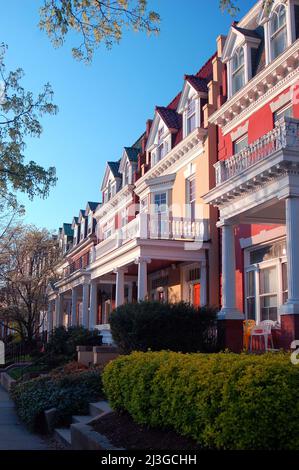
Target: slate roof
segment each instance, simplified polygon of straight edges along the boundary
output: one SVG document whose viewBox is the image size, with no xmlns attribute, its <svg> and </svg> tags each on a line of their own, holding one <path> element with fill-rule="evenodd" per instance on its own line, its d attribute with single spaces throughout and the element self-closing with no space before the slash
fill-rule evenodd
<svg viewBox="0 0 299 470">
<path fill-rule="evenodd" d="M 242 34 L 247 37 L 253 37 L 251 38 L 261 39 L 260 36 L 256 30 L 248 30 L 250 29 L 241 28 L 237 26 L 233 25 L 233 27 L 234 29 Z"/>
<path fill-rule="evenodd" d="M 114 177 L 116 177 L 120 178 L 121 176 L 119 172 L 119 170 L 120 160 L 116 162 L 111 161 L 107 163 Z"/>
<path fill-rule="evenodd" d="M 73 236 L 73 232 L 72 225 L 73 224 L 65 223 L 63 225 L 63 230 L 65 235 L 72 237 Z"/>
<path fill-rule="evenodd" d="M 95 211 L 99 204 L 98 202 L 92 202 L 88 201 L 87 205 L 90 209 L 90 210 L 94 212 Z"/>
<path fill-rule="evenodd" d="M 203 79 L 197 76 L 193 75 L 185 75 L 185 80 L 189 82 L 192 87 L 198 92 L 202 92 L 207 93 L 208 91 L 207 83 L 206 79 Z"/>
<path fill-rule="evenodd" d="M 167 108 L 168 107 L 156 107 L 156 110 L 165 123 L 168 128 L 171 129 L 180 129 L 182 125 L 182 116 L 178 114 L 175 110 Z"/>
<path fill-rule="evenodd" d="M 138 160 L 138 155 L 140 151 L 139 148 L 135 147 L 124 147 L 125 150 L 128 157 L 131 162 L 137 162 Z"/>
</svg>

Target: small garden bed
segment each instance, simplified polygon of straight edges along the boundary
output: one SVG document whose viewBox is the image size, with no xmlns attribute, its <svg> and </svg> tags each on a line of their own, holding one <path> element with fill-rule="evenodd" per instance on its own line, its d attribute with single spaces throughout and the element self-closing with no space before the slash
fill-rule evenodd
<svg viewBox="0 0 299 470">
<path fill-rule="evenodd" d="M 173 431 L 160 429 L 154 429 L 141 425 L 135 423 L 128 413 L 109 413 L 93 423 L 94 430 L 107 437 L 110 442 L 115 446 L 119 448 L 124 448 L 128 450 L 132 450 L 136 449 L 141 450 L 192 450 L 197 451 L 201 450 L 198 444 L 193 440 L 179 435 Z"/>
</svg>

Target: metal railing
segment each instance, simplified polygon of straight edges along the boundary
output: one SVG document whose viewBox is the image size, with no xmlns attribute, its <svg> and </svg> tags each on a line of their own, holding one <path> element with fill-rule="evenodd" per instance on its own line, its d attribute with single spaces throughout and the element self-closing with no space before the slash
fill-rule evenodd
<svg viewBox="0 0 299 470">
<path fill-rule="evenodd" d="M 214 165 L 215 169 L 216 183 L 217 186 L 232 178 L 237 175 L 239 175 L 256 163 L 262 160 L 280 150 L 289 148 L 294 150 L 299 148 L 299 120 L 285 117 L 278 121 L 274 129 L 251 144 L 238 153 L 227 159 L 219 161 Z"/>
</svg>

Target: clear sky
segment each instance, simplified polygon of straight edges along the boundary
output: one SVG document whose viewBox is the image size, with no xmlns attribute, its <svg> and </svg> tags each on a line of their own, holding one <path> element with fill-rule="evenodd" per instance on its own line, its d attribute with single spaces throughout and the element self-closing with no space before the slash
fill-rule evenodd
<svg viewBox="0 0 299 470">
<path fill-rule="evenodd" d="M 162 18 L 160 35 L 149 37 L 145 34 L 128 32 L 124 36 L 121 44 L 108 51 L 103 47 L 97 50 L 93 63 L 89 66 L 73 60 L 69 47 L 78 44 L 79 38 L 74 37 L 61 48 L 55 50 L 44 33 L 38 29 L 38 10 L 41 0 L 0 0 L 0 40 L 9 46 L 6 61 L 8 68 L 22 67 L 26 74 L 24 83 L 27 88 L 37 92 L 45 82 L 50 82 L 55 92 L 55 102 L 59 107 L 58 115 L 42 119 L 44 131 L 40 139 L 29 140 L 25 155 L 44 166 L 55 165 L 59 181 L 46 200 L 35 199 L 33 203 L 24 199 L 26 210 L 25 222 L 55 230 L 64 222 L 71 222 L 74 215 L 78 214 L 80 208 L 85 208 L 87 200 L 100 201 L 100 188 L 106 160 L 118 160 L 121 156 L 123 147 L 131 145 L 144 131 L 146 119 L 153 117 L 155 105 L 166 106 L 182 87 L 184 73 L 193 74 L 215 51 L 218 34 L 226 34 L 232 21 L 229 15 L 223 15 L 218 8 L 219 0 L 149 0 L 150 8 L 159 12 Z M 255 0 L 239 0 L 241 10 L 240 17 L 254 5 Z"/>
</svg>

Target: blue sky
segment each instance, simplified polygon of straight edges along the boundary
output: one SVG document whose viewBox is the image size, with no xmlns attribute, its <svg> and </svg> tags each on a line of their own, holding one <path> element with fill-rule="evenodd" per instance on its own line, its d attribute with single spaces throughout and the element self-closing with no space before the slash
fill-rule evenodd
<svg viewBox="0 0 299 470">
<path fill-rule="evenodd" d="M 37 92 L 45 82 L 50 82 L 55 92 L 55 102 L 59 107 L 58 116 L 43 118 L 44 131 L 40 139 L 29 140 L 26 151 L 27 157 L 45 166 L 55 165 L 59 181 L 46 200 L 36 199 L 32 202 L 23 197 L 26 208 L 25 222 L 55 230 L 64 222 L 69 222 L 89 200 L 100 201 L 100 187 L 106 160 L 116 160 L 120 158 L 123 146 L 130 146 L 144 130 L 146 120 L 152 117 L 155 105 L 167 105 L 182 87 L 184 73 L 195 73 L 205 61 L 215 52 L 216 38 L 219 34 L 226 34 L 232 19 L 229 15 L 223 15 L 218 8 L 218 0 L 149 0 L 150 8 L 159 12 L 162 18 L 160 35 L 150 37 L 141 33 L 126 32 L 120 45 L 108 51 L 103 47 L 97 50 L 93 63 L 89 66 L 74 60 L 70 52 L 71 46 L 78 44 L 79 39 L 75 35 L 60 49 L 54 49 L 45 34 L 38 29 L 38 6 L 43 2 L 35 0 L 0 0 L 0 40 L 9 46 L 6 61 L 9 70 L 21 66 L 26 74 L 24 81 L 26 88 Z M 241 10 L 240 17 L 254 5 L 255 0 L 239 0 Z"/>
</svg>

